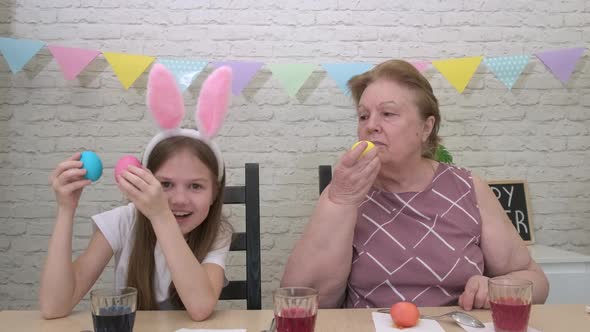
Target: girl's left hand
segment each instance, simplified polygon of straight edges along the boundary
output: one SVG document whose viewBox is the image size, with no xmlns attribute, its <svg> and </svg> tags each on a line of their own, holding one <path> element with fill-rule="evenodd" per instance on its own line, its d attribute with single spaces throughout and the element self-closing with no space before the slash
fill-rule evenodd
<svg viewBox="0 0 590 332">
<path fill-rule="evenodd" d="M 464 291 L 459 298 L 459 304 L 463 309 L 468 311 L 474 309 L 478 309 L 482 308 L 489 309 L 490 307 L 488 292 L 488 282 L 489 278 L 485 276 L 479 275 L 474 275 L 468 279 Z"/>
<path fill-rule="evenodd" d="M 168 199 L 162 188 L 161 183 L 155 177 L 150 170 L 129 165 L 128 169 L 119 175 L 118 187 L 135 205 L 137 209 L 143 213 L 148 219 L 153 220 L 166 213 L 170 213 L 170 209 L 168 203 Z"/>
</svg>

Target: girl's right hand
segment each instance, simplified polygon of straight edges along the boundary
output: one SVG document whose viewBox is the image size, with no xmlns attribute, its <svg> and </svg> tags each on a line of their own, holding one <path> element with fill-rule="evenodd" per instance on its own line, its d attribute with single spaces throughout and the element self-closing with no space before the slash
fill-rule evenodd
<svg viewBox="0 0 590 332">
<path fill-rule="evenodd" d="M 76 209 L 82 192 L 84 187 L 92 183 L 90 180 L 84 178 L 87 169 L 81 168 L 83 164 L 80 160 L 82 154 L 78 152 L 59 164 L 50 177 L 50 182 L 55 193 L 57 203 L 59 208 L 72 210 L 72 211 Z"/>
<path fill-rule="evenodd" d="M 361 156 L 367 145 L 365 141 L 344 154 L 336 165 L 334 171 L 332 180 L 328 188 L 328 197 L 333 203 L 347 205 L 359 205 L 365 198 L 366 194 L 372 185 L 379 172 L 380 166 L 380 161 L 377 155 L 378 149 L 374 148 Z"/>
</svg>

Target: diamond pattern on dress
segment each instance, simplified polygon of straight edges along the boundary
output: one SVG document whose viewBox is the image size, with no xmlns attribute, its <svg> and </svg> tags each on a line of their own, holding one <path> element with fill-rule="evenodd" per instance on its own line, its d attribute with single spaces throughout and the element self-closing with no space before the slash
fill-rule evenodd
<svg viewBox="0 0 590 332">
<path fill-rule="evenodd" d="M 400 300 L 410 300 L 421 306 L 434 306 L 455 304 L 469 277 L 482 274 L 484 265 L 480 244 L 481 224 L 471 174 L 464 169 L 440 163 L 431 184 L 421 192 L 389 193 L 372 188 L 359 208 L 353 243 L 354 247 L 346 303 L 350 307 L 386 307 Z"/>
</svg>

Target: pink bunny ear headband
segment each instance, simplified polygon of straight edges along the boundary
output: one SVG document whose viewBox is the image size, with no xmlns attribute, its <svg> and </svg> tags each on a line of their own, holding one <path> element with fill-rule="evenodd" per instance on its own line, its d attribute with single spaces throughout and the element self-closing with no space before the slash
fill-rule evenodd
<svg viewBox="0 0 590 332">
<path fill-rule="evenodd" d="M 222 179 L 224 172 L 224 164 L 221 153 L 216 143 L 210 140 L 217 134 L 223 123 L 229 103 L 232 75 L 231 68 L 224 66 L 217 69 L 206 79 L 202 86 L 197 105 L 195 121 L 199 130 L 178 128 L 185 115 L 185 110 L 183 98 L 172 73 L 163 65 L 158 63 L 153 66 L 150 72 L 148 82 L 147 103 L 154 119 L 162 131 L 152 138 L 145 149 L 141 163 L 146 166 L 150 155 L 154 147 L 164 139 L 175 136 L 185 136 L 199 140 L 207 144 L 213 151 L 218 163 L 218 182 Z"/>
</svg>

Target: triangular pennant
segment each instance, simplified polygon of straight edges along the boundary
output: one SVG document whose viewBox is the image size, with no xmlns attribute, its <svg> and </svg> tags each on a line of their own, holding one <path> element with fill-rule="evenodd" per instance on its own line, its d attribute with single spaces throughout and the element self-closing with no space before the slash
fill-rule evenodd
<svg viewBox="0 0 590 332">
<path fill-rule="evenodd" d="M 262 66 L 264 64 L 260 62 L 227 61 L 220 62 L 213 62 L 213 66 L 216 68 L 223 66 L 228 66 L 232 69 L 233 73 L 232 86 L 232 92 L 235 96 L 239 95 L 242 91 L 247 85 Z"/>
<path fill-rule="evenodd" d="M 301 87 L 313 72 L 316 67 L 314 64 L 272 64 L 268 66 L 274 76 L 284 87 L 287 92 L 291 97 L 295 96 Z"/>
<path fill-rule="evenodd" d="M 559 80 L 565 84 L 569 79 L 578 61 L 585 51 L 585 48 L 569 48 L 571 49 L 566 49 L 536 53 L 535 56 L 541 60 L 544 64 Z"/>
<path fill-rule="evenodd" d="M 344 92 L 345 95 L 349 95 L 350 92 L 347 86 L 347 82 L 354 76 L 361 74 L 371 69 L 375 65 L 368 63 L 344 63 L 340 64 L 322 64 L 322 66 L 327 72 L 330 77 L 335 80 L 340 89 Z"/>
<path fill-rule="evenodd" d="M 139 55 L 135 55 L 122 53 L 106 52 L 102 52 L 125 89 L 128 89 L 145 70 L 154 61 L 155 57 Z"/>
<path fill-rule="evenodd" d="M 185 91 L 192 83 L 197 76 L 201 73 L 203 69 L 207 66 L 208 62 L 206 61 L 202 61 L 186 59 L 158 58 L 158 62 L 164 65 L 167 69 L 171 71 L 175 78 L 181 91 Z"/>
<path fill-rule="evenodd" d="M 477 69 L 483 58 L 481 55 L 477 57 L 467 57 L 432 61 L 432 63 L 453 86 L 460 93 L 462 93 Z"/>
<path fill-rule="evenodd" d="M 33 40 L 6 38 L 0 38 L 0 51 L 4 57 L 13 74 L 21 70 L 40 50 L 45 44 L 44 42 Z"/>
<path fill-rule="evenodd" d="M 49 49 L 59 66 L 64 76 L 68 80 L 72 80 L 76 78 L 78 74 L 92 62 L 101 52 L 98 50 L 91 50 L 76 48 L 65 47 L 56 45 L 48 45 Z"/>
<path fill-rule="evenodd" d="M 413 62 L 409 62 L 421 73 L 422 73 L 429 67 L 431 62 L 429 61 L 411 61 Z"/>
<path fill-rule="evenodd" d="M 511 89 L 521 74 L 527 64 L 528 64 L 530 56 L 528 55 L 517 55 L 515 56 L 505 56 L 485 58 L 484 62 L 486 65 L 503 84 L 509 89 Z"/>
</svg>

